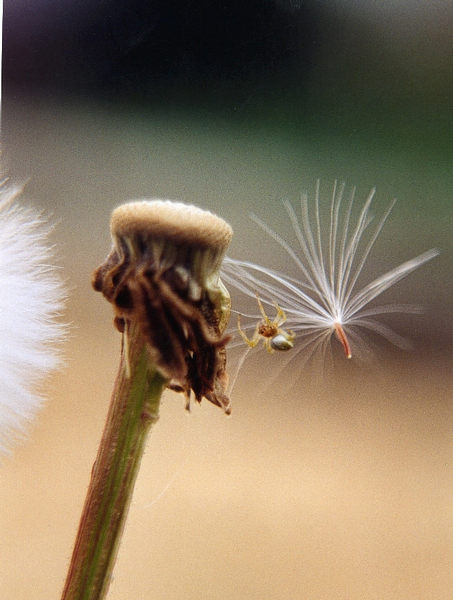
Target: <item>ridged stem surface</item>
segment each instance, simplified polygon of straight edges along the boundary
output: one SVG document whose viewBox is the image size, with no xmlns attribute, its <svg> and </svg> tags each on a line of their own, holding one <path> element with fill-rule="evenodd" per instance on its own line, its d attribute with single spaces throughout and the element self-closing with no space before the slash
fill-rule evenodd
<svg viewBox="0 0 453 600">
<path fill-rule="evenodd" d="M 151 366 L 144 341 L 137 327 L 131 326 L 128 331 L 127 358 L 123 349 L 119 371 L 114 388 L 104 431 L 94 465 L 65 586 L 61 600 L 100 600 L 106 597 L 111 575 L 147 436 L 152 425 L 158 418 L 161 394 L 165 386 L 165 379 Z"/>
</svg>

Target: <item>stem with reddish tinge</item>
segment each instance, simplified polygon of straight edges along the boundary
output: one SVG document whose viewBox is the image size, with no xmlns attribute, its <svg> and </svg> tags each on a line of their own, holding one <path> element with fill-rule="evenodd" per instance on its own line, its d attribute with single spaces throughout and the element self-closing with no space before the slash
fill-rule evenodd
<svg viewBox="0 0 453 600">
<path fill-rule="evenodd" d="M 335 328 L 335 332 L 338 339 L 341 343 L 342 344 L 347 358 L 350 359 L 352 356 L 350 345 L 345 332 L 341 324 L 337 322 L 334 326 Z"/>
<path fill-rule="evenodd" d="M 152 424 L 157 420 L 161 394 L 165 386 L 165 380 L 150 364 L 148 353 L 143 339 L 137 327 L 131 326 L 125 335 L 129 335 L 128 354 L 130 376 L 126 367 L 126 358 L 123 353 L 104 431 L 94 466 L 63 594 L 61 600 L 100 600 L 104 598 L 108 588 L 114 563 L 147 436 Z"/>
</svg>

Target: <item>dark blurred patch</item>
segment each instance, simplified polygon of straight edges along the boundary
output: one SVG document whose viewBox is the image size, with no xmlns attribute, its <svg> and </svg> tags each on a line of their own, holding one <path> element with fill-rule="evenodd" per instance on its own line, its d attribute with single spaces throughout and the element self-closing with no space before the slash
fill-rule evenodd
<svg viewBox="0 0 453 600">
<path fill-rule="evenodd" d="M 4 83 L 25 90 L 46 90 L 58 93 L 95 93 L 156 99 L 188 94 L 207 99 L 221 97 L 223 101 L 261 85 L 263 89 L 279 89 L 275 82 L 290 78 L 302 85 L 308 72 L 315 43 L 315 19 L 311 8 L 302 3 L 255 0 L 201 0 L 195 4 L 176 0 L 99 0 L 89 3 L 85 0 L 75 3 L 64 0 L 37 0 L 32 3 L 4 0 Z"/>
</svg>

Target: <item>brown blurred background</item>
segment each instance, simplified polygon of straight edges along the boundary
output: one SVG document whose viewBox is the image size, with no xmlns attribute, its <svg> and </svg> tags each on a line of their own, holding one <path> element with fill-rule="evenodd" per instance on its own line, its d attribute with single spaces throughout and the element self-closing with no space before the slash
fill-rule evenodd
<svg viewBox="0 0 453 600">
<path fill-rule="evenodd" d="M 253 5 L 241 12 L 240 3 L 211 3 L 213 14 L 201 4 L 182 14 L 182 4 L 145 3 L 102 3 L 36 2 L 33 12 L 26 3 L 5 1 L 5 71 L 2 134 L 3 159 L 13 180 L 28 180 L 23 200 L 43 208 L 57 223 L 54 238 L 70 291 L 66 319 L 72 326 L 64 370 L 48 382 L 48 403 L 31 428 L 28 440 L 0 465 L 0 597 L 10 600 L 58 598 L 62 588 L 94 456 L 100 438 L 119 357 L 120 335 L 113 330 L 111 308 L 90 286 L 91 271 L 102 261 L 110 246 L 108 224 L 111 208 L 128 199 L 159 196 L 195 203 L 221 215 L 236 229 L 230 255 L 285 269 L 284 256 L 246 216 L 253 211 L 282 233 L 289 230 L 279 199 L 294 200 L 320 177 L 326 201 L 335 177 L 356 185 L 361 198 L 376 184 L 380 212 L 395 195 L 399 200 L 370 260 L 364 279 L 435 246 L 443 254 L 388 292 L 387 301 L 423 303 L 426 315 L 397 318 L 392 325 L 413 340 L 414 350 L 407 354 L 379 344 L 376 364 L 355 366 L 340 360 L 333 374 L 317 369 L 281 368 L 279 356 L 261 356 L 246 363 L 235 390 L 232 417 L 205 402 L 186 415 L 182 397 L 166 394 L 142 464 L 109 595 L 109 599 L 191 599 L 448 600 L 453 586 L 453 410 L 451 277 L 453 128 L 451 111 L 453 59 L 449 29 L 453 18 L 450 3 L 435 2 L 429 15 L 409 2 L 372 11 L 368 3 L 269 3 L 269 14 Z"/>
</svg>

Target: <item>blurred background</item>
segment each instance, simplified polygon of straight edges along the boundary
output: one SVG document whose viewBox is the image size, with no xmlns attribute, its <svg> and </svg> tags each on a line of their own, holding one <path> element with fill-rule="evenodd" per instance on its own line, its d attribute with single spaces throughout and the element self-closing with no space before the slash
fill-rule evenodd
<svg viewBox="0 0 453 600">
<path fill-rule="evenodd" d="M 141 468 L 108 598 L 287 600 L 293 598 L 324 600 L 448 600 L 453 586 L 453 406 L 451 276 L 453 198 L 453 2 L 337 0 L 202 1 L 190 4 L 175 1 L 113 0 L 4 0 L 2 147 L 3 166 L 13 180 L 26 182 L 23 200 L 41 208 L 57 223 L 54 239 L 70 292 L 66 317 L 73 327 L 65 349 L 67 368 L 48 382 L 48 402 L 23 444 L 0 465 L 0 597 L 17 600 L 58 598 L 61 593 L 92 465 L 103 426 L 119 358 L 120 338 L 113 328 L 111 307 L 90 288 L 91 273 L 110 250 L 109 219 L 112 208 L 129 198 L 160 197 L 183 200 L 214 211 L 230 222 L 236 232 L 229 255 L 285 270 L 287 259 L 247 216 L 253 211 L 282 234 L 290 232 L 280 199 L 296 201 L 304 189 L 313 194 L 318 177 L 326 204 L 335 178 L 357 186 L 359 199 L 377 186 L 377 213 L 382 214 L 394 196 L 399 200 L 364 272 L 365 280 L 434 246 L 443 253 L 387 293 L 386 301 L 423 303 L 425 315 L 402 317 L 392 324 L 414 343 L 410 354 L 379 344 L 376 363 L 356 366 L 340 360 L 333 374 L 317 368 L 283 368 L 280 356 L 255 353 L 239 375 L 231 418 L 205 401 L 186 415 L 182 397 L 166 395 Z"/>
</svg>

